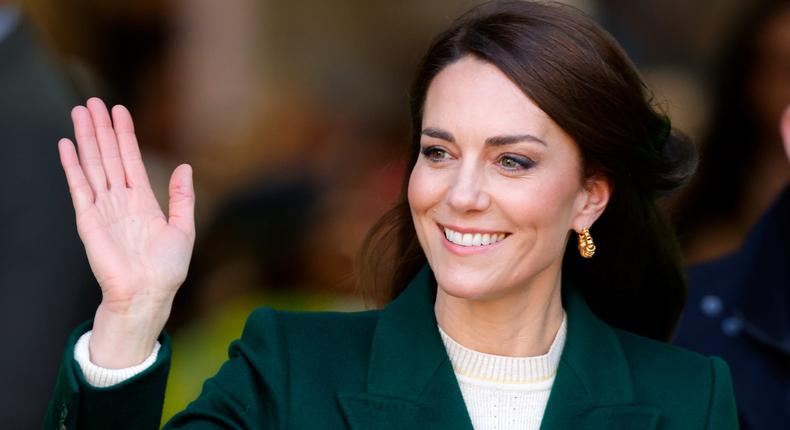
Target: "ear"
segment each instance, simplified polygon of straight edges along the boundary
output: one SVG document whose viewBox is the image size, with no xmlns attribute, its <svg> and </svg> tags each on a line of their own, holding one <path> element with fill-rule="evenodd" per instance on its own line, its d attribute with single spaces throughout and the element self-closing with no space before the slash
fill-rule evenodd
<svg viewBox="0 0 790 430">
<path fill-rule="evenodd" d="M 586 179 L 578 199 L 577 213 L 572 222 L 572 228 L 578 233 L 585 227 L 590 228 L 604 211 L 611 195 L 612 190 L 612 186 L 608 178 L 602 175 L 595 175 Z"/>
</svg>

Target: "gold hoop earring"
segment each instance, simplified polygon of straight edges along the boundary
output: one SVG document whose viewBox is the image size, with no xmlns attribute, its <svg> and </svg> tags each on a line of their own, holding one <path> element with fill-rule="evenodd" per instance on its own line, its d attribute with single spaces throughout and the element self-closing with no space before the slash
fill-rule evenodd
<svg viewBox="0 0 790 430">
<path fill-rule="evenodd" d="M 578 233 L 578 247 L 580 254 L 583 258 L 592 258 L 596 250 L 596 247 L 591 236 L 588 228 L 584 227 L 580 233 Z"/>
</svg>

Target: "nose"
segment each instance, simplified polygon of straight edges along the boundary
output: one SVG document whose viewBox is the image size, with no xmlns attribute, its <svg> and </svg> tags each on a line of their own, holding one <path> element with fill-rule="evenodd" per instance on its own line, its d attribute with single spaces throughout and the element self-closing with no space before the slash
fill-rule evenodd
<svg viewBox="0 0 790 430">
<path fill-rule="evenodd" d="M 467 163 L 459 169 L 454 181 L 446 197 L 448 205 L 459 212 L 465 212 L 484 211 L 490 204 L 490 197 L 485 188 L 485 176 L 481 167 L 476 166 L 471 163 Z"/>
</svg>

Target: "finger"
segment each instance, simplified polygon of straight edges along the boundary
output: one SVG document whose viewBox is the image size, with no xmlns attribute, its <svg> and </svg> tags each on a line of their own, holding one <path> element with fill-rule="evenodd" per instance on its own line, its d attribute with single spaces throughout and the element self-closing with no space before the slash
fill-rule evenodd
<svg viewBox="0 0 790 430">
<path fill-rule="evenodd" d="M 83 106 L 76 106 L 71 113 L 77 144 L 80 164 L 85 175 L 92 189 L 95 196 L 104 193 L 107 189 L 107 182 L 96 138 L 92 119 L 87 108 Z"/>
<path fill-rule="evenodd" d="M 142 158 L 134 130 L 133 122 L 130 113 L 124 106 L 117 105 L 112 108 L 112 117 L 119 148 L 126 178 L 127 185 L 132 188 L 139 187 L 150 188 L 150 183 Z"/>
<path fill-rule="evenodd" d="M 168 223 L 178 228 L 189 236 L 194 238 L 195 229 L 194 224 L 194 215 L 195 197 L 192 178 L 192 169 L 190 165 L 186 164 L 182 164 L 175 169 L 171 177 L 169 185 L 169 216 Z"/>
<path fill-rule="evenodd" d="M 80 165 L 76 150 L 71 140 L 63 138 L 58 143 L 58 147 L 61 163 L 64 169 L 75 212 L 78 214 L 90 206 L 94 201 L 92 189 L 85 176 Z"/>
<path fill-rule="evenodd" d="M 126 187 L 126 180 L 116 137 L 110 117 L 106 107 L 102 100 L 96 97 L 92 97 L 87 102 L 87 107 L 90 113 L 93 123 L 103 166 L 110 188 L 115 187 Z"/>
</svg>

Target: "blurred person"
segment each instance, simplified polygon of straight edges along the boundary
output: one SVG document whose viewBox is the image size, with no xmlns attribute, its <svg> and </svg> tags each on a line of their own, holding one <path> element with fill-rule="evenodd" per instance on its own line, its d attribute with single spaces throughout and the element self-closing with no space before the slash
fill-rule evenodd
<svg viewBox="0 0 790 430">
<path fill-rule="evenodd" d="M 783 109 L 790 101 L 790 3 L 785 0 L 769 0 L 756 3 L 752 12 L 744 13 L 745 18 L 741 29 L 736 32 L 718 68 L 713 94 L 715 98 L 707 135 L 702 144 L 700 170 L 673 216 L 688 264 L 695 264 L 731 253 L 738 248 L 749 230 L 776 198 L 790 178 L 790 171 L 785 163 L 780 135 L 776 126 Z"/>
<path fill-rule="evenodd" d="M 351 272 L 351 264 L 338 251 L 340 247 L 328 238 L 344 234 L 329 223 L 336 215 L 319 208 L 332 183 L 320 183 L 307 176 L 283 175 L 284 171 L 294 172 L 293 168 L 268 173 L 226 201 L 204 229 L 193 259 L 193 268 L 174 304 L 173 312 L 168 322 L 168 330 L 172 332 L 174 355 L 168 381 L 163 412 L 164 419 L 172 417 L 199 394 L 203 380 L 214 374 L 226 359 L 228 343 L 240 336 L 247 316 L 257 307 L 266 306 L 284 310 L 359 310 L 362 304 L 334 286 L 342 275 Z M 342 205 L 342 215 L 360 212 Z M 361 242 L 353 237 L 344 237 L 347 241 Z M 322 250 L 334 250 L 328 254 Z"/>
<path fill-rule="evenodd" d="M 679 345 L 702 353 L 720 356 L 730 365 L 742 429 L 777 429 L 790 428 L 790 249 L 790 186 L 786 185 L 778 197 L 750 231 L 742 246 L 735 252 L 722 258 L 696 265 L 689 270 L 689 305 L 681 320 L 675 342 Z M 786 164 L 790 161 L 790 105 L 785 110 L 780 125 Z"/>
<path fill-rule="evenodd" d="M 555 4 L 501 1 L 483 4 L 457 20 L 433 42 L 419 67 L 412 94 L 411 175 L 405 180 L 397 205 L 374 226 L 360 252 L 358 280 L 365 293 L 386 308 L 354 313 L 284 312 L 262 307 L 250 316 L 241 339 L 231 345 L 230 358 L 194 402 L 167 424 L 168 428 L 288 427 L 293 428 L 659 428 L 738 428 L 727 364 L 662 343 L 671 334 L 685 297 L 682 270 L 671 230 L 655 205 L 655 198 L 679 187 L 694 170 L 694 148 L 652 104 L 637 73 L 614 39 L 578 10 Z M 176 291 L 186 276 L 195 236 L 192 167 L 180 165 L 171 176 L 168 218 L 160 209 L 150 189 L 127 109 L 116 105 L 110 114 L 99 99 L 72 110 L 78 146 L 63 138 L 58 146 L 68 178 L 80 234 L 104 296 L 93 320 L 72 332 L 44 424 L 78 428 L 153 428 L 158 425 L 171 351 L 169 337 L 162 332 Z"/>
<path fill-rule="evenodd" d="M 347 311 L 363 309 L 363 302 L 353 294 L 353 258 L 369 227 L 394 201 L 402 181 L 403 165 L 393 150 L 406 136 L 400 125 L 322 106 L 311 109 L 303 108 L 298 114 L 289 109 L 274 118 L 264 117 L 263 123 L 272 124 L 253 134 L 259 139 L 262 134 L 278 142 L 259 156 L 270 168 L 259 167 L 256 179 L 235 185 L 237 190 L 224 200 L 199 233 L 189 275 L 176 298 L 167 328 L 173 335 L 174 354 L 166 391 L 163 418 L 168 419 L 199 395 L 202 381 L 215 373 L 227 356 L 226 344 L 240 336 L 247 315 L 260 305 L 284 310 Z M 288 147 L 287 153 L 270 153 L 271 148 Z M 355 169 L 338 169 L 337 165 L 354 165 Z M 371 159 L 383 161 L 370 164 Z"/>
<path fill-rule="evenodd" d="M 790 428 L 790 348 L 790 278 L 787 273 L 790 261 L 787 254 L 788 186 L 790 174 L 785 153 L 788 143 L 786 107 L 790 104 L 790 2 L 771 0 L 754 3 L 754 10 L 746 14 L 740 30 L 736 32 L 718 69 L 714 107 L 707 138 L 703 143 L 700 171 L 675 216 L 677 228 L 685 247 L 686 259 L 691 266 L 689 270 L 690 296 L 674 343 L 704 353 L 722 356 L 731 366 L 742 427 L 749 429 Z M 776 124 L 783 119 L 784 140 Z"/>
<path fill-rule="evenodd" d="M 60 64 L 40 40 L 37 30 L 28 21 L 21 8 L 10 2 L 0 0 L 0 151 L 0 184 L 3 203 L 0 207 L 0 336 L 3 343 L 0 367 L 6 388 L 0 396 L 0 417 L 3 428 L 24 429 L 39 427 L 57 365 L 64 338 L 74 324 L 91 316 L 100 299 L 78 236 L 74 234 L 71 202 L 61 196 L 66 177 L 56 171 L 58 160 L 51 150 L 51 141 L 70 131 L 67 109 L 81 99 Z"/>
<path fill-rule="evenodd" d="M 291 93 L 290 103 L 260 111 L 257 125 L 240 144 L 194 159 L 194 169 L 201 172 L 201 202 L 206 198 L 207 181 L 224 191 L 217 197 L 210 214 L 204 214 L 189 274 L 176 297 L 166 328 L 173 336 L 174 354 L 166 391 L 163 418 L 168 419 L 199 395 L 202 381 L 215 373 L 227 356 L 225 348 L 229 342 L 241 335 L 246 316 L 257 306 L 288 310 L 357 310 L 363 307 L 358 297 L 353 297 L 353 257 L 370 225 L 395 201 L 403 172 L 402 157 L 393 150 L 407 136 L 405 124 L 298 94 Z M 355 165 L 355 169 L 338 169 L 337 165 Z"/>
</svg>

